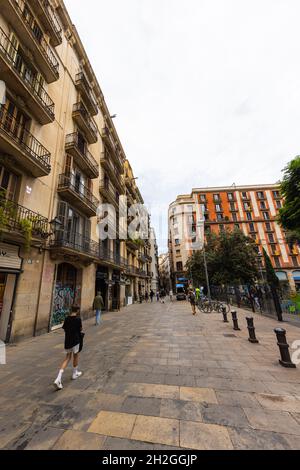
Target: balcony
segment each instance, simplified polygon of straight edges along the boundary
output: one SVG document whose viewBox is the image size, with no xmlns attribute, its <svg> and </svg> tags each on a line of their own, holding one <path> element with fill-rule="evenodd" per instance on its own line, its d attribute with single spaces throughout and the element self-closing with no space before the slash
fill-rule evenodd
<svg viewBox="0 0 300 470">
<path fill-rule="evenodd" d="M 80 93 L 81 97 L 84 101 L 87 108 L 91 115 L 94 116 L 98 114 L 98 108 L 95 97 L 94 96 L 92 92 L 91 86 L 88 81 L 88 80 L 83 72 L 81 72 L 76 75 L 75 81 L 75 85 L 77 89 Z"/>
<path fill-rule="evenodd" d="M 79 233 L 70 232 L 66 230 L 58 230 L 55 234 L 54 239 L 50 241 L 50 246 L 52 253 L 52 257 L 62 256 L 65 258 L 69 256 L 73 261 L 79 260 L 80 261 L 91 263 L 99 258 L 99 244 L 93 240 Z"/>
<path fill-rule="evenodd" d="M 99 250 L 99 259 L 103 264 L 107 264 L 107 265 L 116 267 L 121 268 L 125 268 L 126 265 L 127 267 L 127 260 L 121 256 L 117 253 L 100 245 Z"/>
<path fill-rule="evenodd" d="M 72 115 L 74 120 L 78 126 L 83 132 L 89 144 L 93 144 L 97 142 L 98 138 L 98 129 L 95 122 L 91 117 L 87 109 L 82 102 L 79 102 L 73 105 L 73 113 Z"/>
<path fill-rule="evenodd" d="M 48 234 L 48 219 L 35 212 L 12 201 L 6 199 L 0 195 L 1 217 L 2 220 L 0 232 L 6 239 L 9 235 L 9 239 L 19 242 L 23 242 L 29 226 L 30 228 L 32 239 L 34 240 L 47 238 Z"/>
<path fill-rule="evenodd" d="M 97 208 L 99 204 L 99 200 L 95 198 L 90 190 L 84 185 L 80 183 L 76 182 L 74 177 L 66 174 L 59 175 L 58 192 L 62 198 L 68 202 L 74 207 L 89 217 L 94 217 L 97 213 Z"/>
<path fill-rule="evenodd" d="M 51 172 L 50 160 L 51 154 L 34 136 L 17 122 L 14 117 L 8 114 L 3 118 L 1 120 L 1 108 L 0 111 L 0 150 L 3 158 L 7 164 L 16 167 L 21 167 L 26 172 L 34 177 L 39 177 L 46 176 Z"/>
<path fill-rule="evenodd" d="M 57 81 L 59 77 L 59 63 L 53 50 L 46 41 L 42 32 L 37 26 L 35 19 L 33 15 L 23 0 L 0 0 L 0 6 L 1 12 L 10 24 L 12 24 L 19 38 L 22 38 L 22 45 L 32 52 L 34 58 L 34 62 L 40 70 L 48 83 L 51 83 Z"/>
<path fill-rule="evenodd" d="M 30 3 L 34 11 L 46 30 L 49 35 L 52 46 L 56 47 L 62 43 L 62 28 L 60 24 L 58 16 L 55 11 L 51 6 L 48 0 L 29 0 Z"/>
<path fill-rule="evenodd" d="M 120 194 L 124 194 L 125 191 L 123 182 L 121 178 L 121 176 L 118 170 L 113 163 L 110 153 L 109 153 L 106 148 L 105 151 L 101 153 L 100 162 L 103 167 L 106 171 L 108 175 L 111 179 L 116 187 L 117 187 Z"/>
<path fill-rule="evenodd" d="M 79 137 L 79 135 L 76 131 L 76 133 L 69 134 L 66 136 L 66 140 L 65 149 L 67 153 L 73 156 L 74 160 L 78 166 L 82 169 L 89 178 L 93 179 L 99 177 L 99 165 L 89 151 L 87 150 L 86 145 L 83 144 Z"/>
<path fill-rule="evenodd" d="M 111 133 L 107 126 L 101 129 L 101 136 L 105 144 L 108 148 L 110 152 L 112 158 L 120 173 L 123 174 L 124 172 L 124 168 L 123 163 L 120 157 L 118 146 L 114 141 L 112 137 Z"/>
<path fill-rule="evenodd" d="M 40 124 L 44 125 L 53 122 L 55 118 L 54 113 L 54 103 L 50 97 L 28 68 L 22 58 L 14 47 L 12 43 L 2 29 L 0 27 L 0 55 L 1 79 L 7 83 L 8 87 L 24 100 L 28 108 Z"/>
<path fill-rule="evenodd" d="M 102 179 L 100 182 L 99 190 L 101 195 L 104 199 L 105 200 L 112 204 L 117 208 L 119 207 L 119 197 L 120 195 L 114 186 L 109 179 Z"/>
</svg>

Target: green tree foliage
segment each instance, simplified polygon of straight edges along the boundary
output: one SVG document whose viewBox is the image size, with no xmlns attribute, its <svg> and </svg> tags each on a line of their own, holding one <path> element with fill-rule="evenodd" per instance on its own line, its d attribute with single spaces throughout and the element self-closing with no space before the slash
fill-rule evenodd
<svg viewBox="0 0 300 470">
<path fill-rule="evenodd" d="M 274 287 L 279 287 L 279 280 L 272 265 L 271 261 L 267 253 L 263 247 L 263 254 L 265 267 L 266 275 L 267 280 L 268 284 Z"/>
<path fill-rule="evenodd" d="M 245 236 L 238 228 L 234 230 L 226 230 L 220 233 L 220 235 L 212 234 L 208 234 L 205 248 L 208 272 L 211 284 L 217 285 L 228 284 L 234 285 L 239 283 L 244 284 L 253 282 L 257 277 L 258 273 L 257 252 L 255 242 L 250 238 Z M 191 255 L 186 265 L 187 270 L 193 278 L 194 284 L 205 284 L 205 273 L 203 251 L 197 251 Z"/>
<path fill-rule="evenodd" d="M 280 189 L 281 193 L 284 198 L 284 204 L 279 213 L 279 221 L 281 225 L 288 233 L 288 239 L 291 244 L 296 243 L 294 242 L 300 243 L 300 156 L 297 156 L 288 164 L 284 170 L 284 177 Z"/>
</svg>

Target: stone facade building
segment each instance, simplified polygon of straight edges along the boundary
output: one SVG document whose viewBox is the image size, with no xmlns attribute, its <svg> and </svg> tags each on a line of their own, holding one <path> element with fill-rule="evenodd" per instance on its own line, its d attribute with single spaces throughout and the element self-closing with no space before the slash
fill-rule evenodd
<svg viewBox="0 0 300 470">
<path fill-rule="evenodd" d="M 119 196 L 128 194 L 128 182 L 125 177 L 128 163 L 101 89 L 81 41 L 62 0 L 0 0 L 0 79 L 6 83 L 6 101 L 0 110 L 0 340 L 10 341 L 44 333 L 61 325 L 72 304 L 79 305 L 83 316 L 89 315 L 96 290 L 102 292 L 107 309 L 118 309 L 126 304 L 126 280 L 132 273 L 129 243 L 119 237 L 99 242 L 97 210 L 99 203 L 108 202 L 115 207 L 117 221 L 119 217 Z M 136 290 L 150 282 L 149 240 L 145 240 L 135 250 L 146 258 L 138 258 L 134 275 Z M 142 201 L 138 188 L 134 188 L 138 199 Z"/>
</svg>

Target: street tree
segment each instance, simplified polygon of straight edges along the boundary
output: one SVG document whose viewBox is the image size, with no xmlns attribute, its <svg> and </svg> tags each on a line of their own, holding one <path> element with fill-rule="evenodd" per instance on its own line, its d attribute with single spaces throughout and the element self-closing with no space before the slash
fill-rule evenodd
<svg viewBox="0 0 300 470">
<path fill-rule="evenodd" d="M 279 222 L 283 229 L 287 231 L 287 238 L 291 245 L 295 243 L 300 244 L 300 156 L 297 156 L 285 167 L 283 180 L 280 186 L 281 195 L 284 197 L 284 203 L 279 213 Z"/>
<path fill-rule="evenodd" d="M 206 240 L 205 249 L 208 273 L 211 284 L 220 286 L 225 284 L 229 285 L 248 284 L 252 283 L 256 279 L 258 274 L 257 251 L 255 242 L 250 238 L 245 236 L 239 229 L 235 228 L 234 230 L 224 230 L 219 235 L 211 233 L 207 235 Z M 187 261 L 186 268 L 195 283 L 206 285 L 205 276 L 204 255 L 203 250 L 193 253 Z"/>
</svg>

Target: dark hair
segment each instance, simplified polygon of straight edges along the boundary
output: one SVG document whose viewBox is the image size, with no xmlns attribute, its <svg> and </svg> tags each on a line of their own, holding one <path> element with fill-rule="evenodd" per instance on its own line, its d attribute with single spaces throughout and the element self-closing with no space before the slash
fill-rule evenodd
<svg viewBox="0 0 300 470">
<path fill-rule="evenodd" d="M 80 307 L 78 306 L 73 305 L 71 308 L 71 313 L 79 313 L 80 309 Z"/>
</svg>

